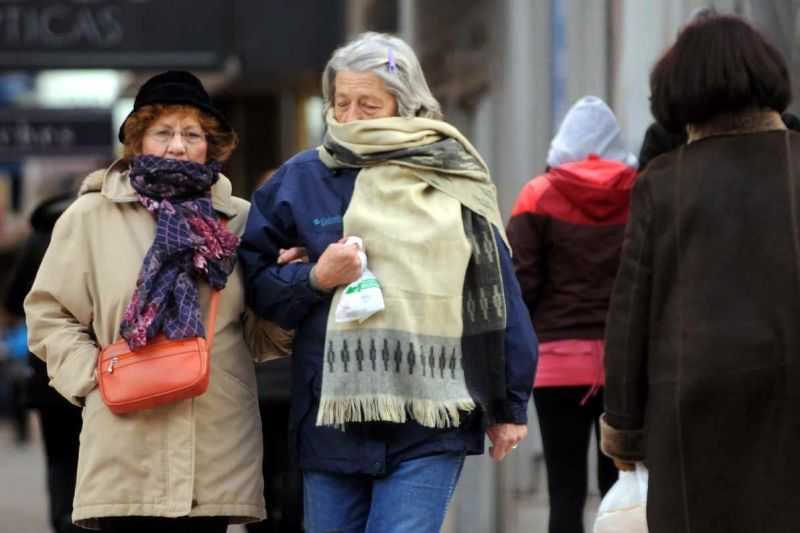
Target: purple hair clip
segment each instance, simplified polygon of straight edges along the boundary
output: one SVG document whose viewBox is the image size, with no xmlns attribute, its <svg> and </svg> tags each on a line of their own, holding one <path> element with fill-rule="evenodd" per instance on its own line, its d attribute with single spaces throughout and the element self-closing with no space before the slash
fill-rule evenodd
<svg viewBox="0 0 800 533">
<path fill-rule="evenodd" d="M 387 67 L 389 72 L 395 73 L 396 69 L 396 62 L 393 50 L 391 47 L 387 47 L 388 63 Z"/>
</svg>

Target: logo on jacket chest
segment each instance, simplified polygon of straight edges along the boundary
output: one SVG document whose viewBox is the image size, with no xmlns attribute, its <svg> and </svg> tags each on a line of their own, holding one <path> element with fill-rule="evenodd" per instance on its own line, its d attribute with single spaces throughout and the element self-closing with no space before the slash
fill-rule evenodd
<svg viewBox="0 0 800 533">
<path fill-rule="evenodd" d="M 331 225 L 338 224 L 342 224 L 342 218 L 341 214 L 336 216 L 320 217 L 313 219 L 313 224 L 318 227 L 325 227 Z"/>
</svg>

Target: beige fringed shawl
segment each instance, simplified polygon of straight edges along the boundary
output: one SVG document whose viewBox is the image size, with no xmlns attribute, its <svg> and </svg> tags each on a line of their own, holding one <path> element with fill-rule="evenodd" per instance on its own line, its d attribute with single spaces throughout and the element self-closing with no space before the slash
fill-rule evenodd
<svg viewBox="0 0 800 533">
<path fill-rule="evenodd" d="M 370 267 L 380 281 L 387 309 L 360 323 L 335 323 L 333 316 L 343 288 L 334 295 L 327 326 L 322 393 L 317 424 L 344 428 L 348 422 L 377 421 L 404 422 L 409 416 L 426 427 L 447 427 L 460 424 L 459 411 L 472 411 L 478 403 L 489 414 L 488 419 L 503 418 L 503 413 L 493 413 L 505 398 L 504 358 L 505 302 L 493 225 L 505 239 L 494 187 L 486 165 L 468 141 L 451 125 L 430 119 L 393 117 L 339 124 L 329 114 L 327 135 L 318 153 L 327 167 L 360 167 L 351 201 L 343 218 L 344 234 L 363 238 Z"/>
</svg>

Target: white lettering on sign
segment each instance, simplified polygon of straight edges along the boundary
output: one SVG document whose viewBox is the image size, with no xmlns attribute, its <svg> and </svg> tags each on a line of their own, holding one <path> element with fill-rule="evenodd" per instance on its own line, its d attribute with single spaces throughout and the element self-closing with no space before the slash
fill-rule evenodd
<svg viewBox="0 0 800 533">
<path fill-rule="evenodd" d="M 59 48 L 78 45 L 87 45 L 105 47 L 111 47 L 120 43 L 124 35 L 124 29 L 121 23 L 117 6 L 77 7 L 65 3 L 42 6 L 0 5 L 0 38 L 5 46 L 29 46 L 38 44 L 54 48 Z"/>
<path fill-rule="evenodd" d="M 70 127 L 63 125 L 42 124 L 38 125 L 20 121 L 15 124 L 0 124 L 0 148 L 30 149 L 35 148 L 66 148 L 75 144 L 76 134 Z"/>
</svg>

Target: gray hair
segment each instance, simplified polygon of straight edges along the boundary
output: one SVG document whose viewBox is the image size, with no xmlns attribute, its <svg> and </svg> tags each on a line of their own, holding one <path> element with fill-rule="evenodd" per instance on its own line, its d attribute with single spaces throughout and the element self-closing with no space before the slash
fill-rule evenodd
<svg viewBox="0 0 800 533">
<path fill-rule="evenodd" d="M 416 54 L 402 39 L 392 35 L 373 32 L 365 32 L 352 41 L 335 50 L 322 75 L 322 89 L 324 100 L 324 112 L 327 113 L 334 103 L 336 73 L 345 71 L 374 73 L 384 81 L 387 91 L 394 96 L 397 102 L 399 116 L 408 117 L 422 117 L 440 120 L 442 117 L 441 106 L 431 93 Z M 394 57 L 395 69 L 390 68 L 390 56 Z"/>
</svg>

